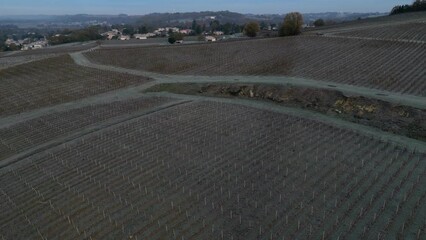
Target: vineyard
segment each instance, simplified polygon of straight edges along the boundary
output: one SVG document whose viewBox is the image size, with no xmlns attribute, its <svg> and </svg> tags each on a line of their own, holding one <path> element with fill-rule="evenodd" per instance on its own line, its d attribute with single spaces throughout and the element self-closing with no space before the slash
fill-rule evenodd
<svg viewBox="0 0 426 240">
<path fill-rule="evenodd" d="M 366 38 L 379 39 L 387 40 L 392 41 L 399 41 L 403 40 L 406 41 L 421 42 L 426 43 L 426 22 L 422 23 L 410 23 L 394 25 L 372 28 L 359 29 L 349 30 L 337 30 L 337 32 L 332 32 L 330 33 L 338 36 Z M 329 33 L 326 31 L 327 35 Z"/>
<path fill-rule="evenodd" d="M 28 164 L 3 171 L 0 175 L 0 193 L 2 211 L 0 221 L 2 237 L 6 239 L 50 238 L 73 239 L 83 238 L 88 239 L 268 239 L 282 238 L 289 239 L 395 239 L 404 236 L 408 239 L 424 238 L 425 229 L 426 165 L 424 161 L 426 155 L 400 148 L 391 144 L 317 122 L 247 107 L 218 103 L 198 102 L 179 106 L 145 116 L 73 141 L 30 157 Z"/>
<path fill-rule="evenodd" d="M 360 19 L 356 21 L 351 21 L 345 22 L 338 24 L 334 24 L 328 25 L 318 28 L 314 28 L 306 29 L 306 32 L 326 32 L 324 33 L 333 32 L 346 31 L 350 30 L 361 29 L 370 29 L 374 28 L 375 29 L 380 30 L 380 28 L 385 27 L 415 23 L 425 23 L 426 19 L 426 14 L 423 12 L 414 12 L 412 13 L 400 14 L 389 16 L 376 17 L 372 18 Z"/>
<path fill-rule="evenodd" d="M 71 101 L 117 89 L 141 83 L 147 82 L 147 78 L 136 77 L 129 75 L 103 71 L 77 66 L 68 55 L 50 58 L 9 68 L 0 71 L 0 116 L 15 114 L 33 109 Z"/>
<path fill-rule="evenodd" d="M 3 69 L 9 68 L 10 67 L 27 63 L 31 62 L 59 56 L 58 54 L 38 54 L 36 55 L 18 56 L 0 57 L 0 70 Z"/>
<path fill-rule="evenodd" d="M 177 239 L 378 239 L 426 239 L 426 100 L 424 12 L 357 21 L 316 29 L 295 37 L 242 40 L 165 46 L 157 39 L 147 41 L 111 42 L 69 45 L 24 52 L 0 53 L 0 240 L 29 239 Z"/>
<path fill-rule="evenodd" d="M 379 89 L 399 93 L 426 96 L 426 83 L 423 58 L 425 53 L 424 44 L 352 39 L 328 38 L 320 36 L 302 36 L 296 37 L 270 39 L 185 46 L 113 49 L 106 49 L 93 51 L 85 54 L 93 61 L 98 63 L 167 74 L 219 76 L 224 75 L 245 75 L 268 76 L 284 75 L 346 84 Z"/>
<path fill-rule="evenodd" d="M 1 160 L 13 154 L 17 154 L 31 147 L 35 147 L 58 137 L 64 136 L 77 130 L 82 129 L 93 124 L 99 124 L 115 117 L 126 115 L 166 103 L 169 100 L 161 98 L 142 98 L 138 99 L 91 106 L 76 109 L 65 112 L 54 113 L 13 125 L 7 128 L 0 128 L 0 160 Z"/>
<path fill-rule="evenodd" d="M 92 42 L 88 42 L 90 43 L 75 43 L 52 46 L 48 48 L 41 49 L 37 49 L 26 51 L 21 51 L 17 52 L 11 56 L 32 56 L 36 55 L 55 54 L 65 54 L 69 53 L 82 51 L 90 49 L 94 47 L 96 47 L 96 43 Z"/>
</svg>

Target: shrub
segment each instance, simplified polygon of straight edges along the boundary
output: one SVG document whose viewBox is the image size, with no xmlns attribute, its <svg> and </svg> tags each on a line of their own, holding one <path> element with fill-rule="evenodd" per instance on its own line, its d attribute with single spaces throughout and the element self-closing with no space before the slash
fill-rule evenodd
<svg viewBox="0 0 426 240">
<path fill-rule="evenodd" d="M 256 22 L 251 22 L 247 24 L 246 24 L 244 28 L 244 33 L 249 37 L 256 37 L 258 32 L 260 31 L 260 28 L 258 23 Z"/>
<path fill-rule="evenodd" d="M 280 36 L 291 36 L 300 34 L 301 32 L 302 27 L 303 23 L 303 19 L 302 15 L 298 12 L 294 12 L 287 14 L 284 19 L 284 22 L 280 30 Z"/>
</svg>

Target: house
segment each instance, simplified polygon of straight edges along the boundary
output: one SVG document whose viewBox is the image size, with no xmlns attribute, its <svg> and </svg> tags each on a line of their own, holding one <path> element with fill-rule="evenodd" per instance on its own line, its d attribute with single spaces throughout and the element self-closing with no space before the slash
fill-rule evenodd
<svg viewBox="0 0 426 240">
<path fill-rule="evenodd" d="M 190 29 L 183 29 L 179 31 L 180 33 L 185 35 L 189 35 L 194 31 Z"/>
<path fill-rule="evenodd" d="M 44 48 L 48 46 L 48 41 L 46 40 L 40 40 L 42 41 L 31 42 L 33 43 L 24 44 L 21 49 L 21 50 L 25 50 L 40 49 Z"/>
<path fill-rule="evenodd" d="M 214 42 L 218 40 L 214 37 L 212 36 L 206 36 L 205 39 L 206 42 Z"/>
<path fill-rule="evenodd" d="M 19 42 L 9 38 L 5 41 L 5 45 L 9 46 L 13 44 L 15 45 L 19 45 Z"/>
<path fill-rule="evenodd" d="M 217 36 L 224 35 L 224 32 L 222 31 L 214 31 L 213 34 Z"/>
<path fill-rule="evenodd" d="M 119 40 L 124 40 L 122 41 L 129 40 L 130 40 L 131 37 L 128 35 L 121 35 L 119 38 Z"/>
<path fill-rule="evenodd" d="M 111 40 L 120 35 L 121 35 L 121 32 L 117 29 L 111 29 L 113 30 L 100 34 L 105 37 L 106 37 L 107 40 Z"/>
<path fill-rule="evenodd" d="M 146 40 L 148 38 L 147 34 L 134 34 L 134 38 L 137 39 L 142 40 Z"/>
<path fill-rule="evenodd" d="M 117 33 L 113 31 L 108 31 L 110 32 L 106 32 L 101 34 L 102 36 L 106 37 L 107 40 L 110 40 L 119 35 Z"/>
</svg>

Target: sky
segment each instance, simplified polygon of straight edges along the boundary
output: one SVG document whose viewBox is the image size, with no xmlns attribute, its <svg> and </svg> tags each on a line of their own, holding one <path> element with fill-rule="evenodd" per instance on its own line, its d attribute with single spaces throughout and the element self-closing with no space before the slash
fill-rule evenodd
<svg viewBox="0 0 426 240">
<path fill-rule="evenodd" d="M 89 0 L 21 0 L 17 1 L 5 0 L 0 0 L 0 15 L 49 15 L 78 14 L 82 13 L 89 14 L 117 14 L 142 15 L 155 12 L 181 12 L 204 11 L 216 11 L 227 10 L 242 13 L 265 14 L 281 14 L 293 11 L 298 11 L 304 13 L 331 12 L 388 12 L 394 6 L 400 4 L 407 4 L 412 2 L 412 0 L 212 0 L 208 1 L 192 0 Z"/>
</svg>

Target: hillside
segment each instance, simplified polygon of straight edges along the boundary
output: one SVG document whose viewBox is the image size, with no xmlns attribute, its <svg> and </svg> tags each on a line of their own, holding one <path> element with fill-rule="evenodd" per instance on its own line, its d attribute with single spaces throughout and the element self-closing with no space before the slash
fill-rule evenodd
<svg viewBox="0 0 426 240">
<path fill-rule="evenodd" d="M 132 41 L 113 44 L 72 45 L 26 52 L 1 53 L 0 61 L 0 239 L 308 239 L 426 239 L 426 233 L 426 98 L 425 57 L 426 14 L 403 14 L 396 16 L 350 22 L 316 29 L 295 37 L 224 41 L 215 43 L 188 43 L 169 45 L 155 41 L 138 44 Z"/>
</svg>

